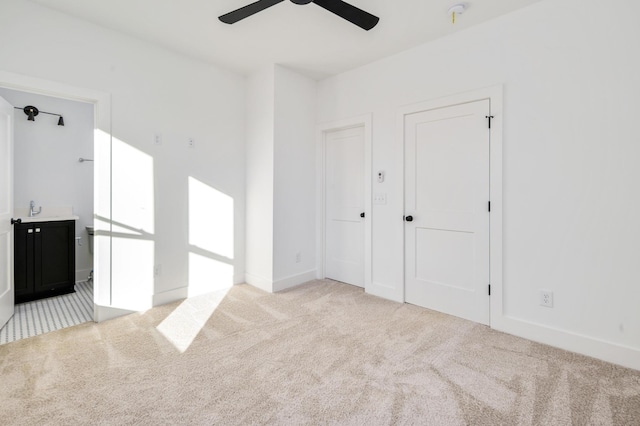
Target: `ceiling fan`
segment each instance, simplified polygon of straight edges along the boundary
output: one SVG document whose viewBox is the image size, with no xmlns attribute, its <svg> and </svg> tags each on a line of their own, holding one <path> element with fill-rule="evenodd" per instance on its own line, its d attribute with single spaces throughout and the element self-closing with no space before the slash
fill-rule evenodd
<svg viewBox="0 0 640 426">
<path fill-rule="evenodd" d="M 301 5 L 313 3 L 366 30 L 372 29 L 378 23 L 379 18 L 369 13 L 343 1 L 339 0 L 290 0 L 295 4 Z M 268 8 L 284 1 L 285 0 L 259 0 L 248 5 L 218 17 L 223 23 L 232 24 L 248 17 Z"/>
</svg>

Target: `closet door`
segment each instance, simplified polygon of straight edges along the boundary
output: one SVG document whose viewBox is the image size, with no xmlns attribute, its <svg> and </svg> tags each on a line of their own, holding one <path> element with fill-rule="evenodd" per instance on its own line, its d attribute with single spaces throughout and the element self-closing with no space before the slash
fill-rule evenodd
<svg viewBox="0 0 640 426">
<path fill-rule="evenodd" d="M 364 288 L 364 262 L 365 250 L 364 229 L 365 213 L 364 186 L 364 126 L 328 132 L 325 138 L 325 277 Z"/>
<path fill-rule="evenodd" d="M 489 100 L 484 100 L 406 115 L 405 125 L 405 298 L 407 302 L 488 325 L 490 319 L 488 287 L 489 283 L 489 175 L 490 134 L 486 119 L 489 109 Z"/>
</svg>

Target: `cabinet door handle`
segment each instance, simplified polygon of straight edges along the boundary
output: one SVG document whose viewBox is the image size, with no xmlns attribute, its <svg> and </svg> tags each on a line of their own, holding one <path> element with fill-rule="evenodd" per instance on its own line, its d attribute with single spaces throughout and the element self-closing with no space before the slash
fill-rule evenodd
<svg viewBox="0 0 640 426">
<path fill-rule="evenodd" d="M 40 228 L 36 228 L 35 231 L 36 233 L 40 233 Z"/>
</svg>

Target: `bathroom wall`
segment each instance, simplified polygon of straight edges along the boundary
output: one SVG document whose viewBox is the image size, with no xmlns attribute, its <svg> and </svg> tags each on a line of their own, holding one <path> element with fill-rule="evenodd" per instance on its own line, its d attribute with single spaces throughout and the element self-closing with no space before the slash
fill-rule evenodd
<svg viewBox="0 0 640 426">
<path fill-rule="evenodd" d="M 58 126 L 58 117 L 41 113 L 32 122 L 27 120 L 27 115 L 19 110 L 15 110 L 14 144 L 14 208 L 28 208 L 30 200 L 34 200 L 37 207 L 64 207 L 71 206 L 75 215 L 80 216 L 76 223 L 76 236 L 81 237 L 79 246 L 76 242 L 76 280 L 85 280 L 92 268 L 93 260 L 89 248 L 88 237 L 85 226 L 93 224 L 93 162 L 78 162 L 80 157 L 93 159 L 93 136 L 94 120 L 92 104 L 73 101 L 0 88 L 0 96 L 16 107 L 32 105 L 40 110 L 59 114 L 64 117 L 65 126 Z"/>
</svg>

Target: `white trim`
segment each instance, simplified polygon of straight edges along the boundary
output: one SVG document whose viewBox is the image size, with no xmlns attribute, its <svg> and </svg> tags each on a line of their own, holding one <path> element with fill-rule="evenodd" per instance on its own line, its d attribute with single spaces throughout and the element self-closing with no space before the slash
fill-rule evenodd
<svg viewBox="0 0 640 426">
<path fill-rule="evenodd" d="M 158 306 L 170 303 L 179 300 L 185 299 L 191 296 L 188 294 L 189 288 L 187 287 L 183 287 L 171 290 L 159 293 L 154 294 L 152 298 L 152 306 Z"/>
<path fill-rule="evenodd" d="M 278 292 L 292 288 L 313 280 L 315 279 L 316 275 L 316 270 L 309 270 L 309 271 L 287 277 L 274 281 L 272 285 L 273 289 L 273 292 Z"/>
<path fill-rule="evenodd" d="M 640 350 L 638 349 L 575 333 L 509 316 L 504 316 L 491 325 L 494 329 L 530 340 L 594 358 L 613 363 L 629 368 L 640 370 Z"/>
<path fill-rule="evenodd" d="M 249 273 L 245 273 L 245 279 L 246 283 L 264 291 L 269 293 L 273 293 L 273 283 L 271 280 Z"/>
<path fill-rule="evenodd" d="M 325 155 L 325 139 L 328 132 L 360 127 L 364 127 L 364 201 L 365 218 L 364 229 L 364 269 L 365 291 L 369 293 L 372 289 L 372 180 L 372 113 L 359 116 L 323 123 L 317 125 L 317 148 L 316 152 L 317 166 L 316 192 L 317 196 L 316 203 L 317 218 L 316 227 L 316 247 L 317 261 L 316 278 L 325 278 Z"/>
<path fill-rule="evenodd" d="M 235 274 L 233 278 L 233 281 L 234 285 L 245 283 L 245 275 L 244 273 L 242 274 Z"/>
<path fill-rule="evenodd" d="M 0 87 L 1 87 L 65 99 L 90 103 L 94 104 L 94 130 L 102 132 L 104 138 L 99 141 L 94 137 L 94 152 L 98 152 L 97 146 L 103 142 L 108 144 L 109 158 L 101 160 L 107 162 L 105 169 L 109 170 L 108 176 L 103 176 L 98 173 L 98 159 L 96 154 L 94 172 L 94 211 L 97 211 L 96 207 L 99 197 L 103 197 L 103 204 L 107 204 L 104 200 L 108 199 L 108 207 L 110 212 L 111 188 L 111 160 L 110 155 L 112 134 L 111 123 L 111 93 L 103 92 L 74 86 L 62 83 L 4 71 L 0 70 Z M 107 307 L 97 305 L 102 295 L 109 295 L 110 300 L 111 288 L 111 226 L 109 226 L 101 241 L 96 244 L 97 249 L 94 253 L 94 318 L 96 322 L 124 314 L 103 313 Z M 102 194 L 98 189 L 101 181 L 109 180 L 108 194 Z M 96 236 L 100 236 L 100 230 L 96 228 Z"/>
<path fill-rule="evenodd" d="M 502 235 L 503 231 L 502 222 L 503 191 L 502 176 L 502 133 L 503 89 L 501 84 L 468 92 L 461 93 L 411 105 L 403 106 L 399 108 L 397 127 L 398 140 L 402 147 L 403 165 L 402 175 L 404 176 L 404 123 L 406 115 L 487 99 L 490 101 L 490 115 L 493 116 L 490 135 L 490 199 L 491 203 L 490 224 L 490 282 L 491 286 L 490 307 L 490 325 L 499 322 L 504 315 L 503 310 L 503 291 L 502 272 L 503 264 Z M 393 299 L 404 301 L 406 280 L 404 275 L 405 269 L 403 264 L 403 274 L 401 287 Z M 403 211 L 405 206 L 404 193 L 404 178 L 402 179 L 403 191 L 402 207 Z"/>
<path fill-rule="evenodd" d="M 129 310 L 120 309 L 108 306 L 102 306 L 94 303 L 94 317 L 93 315 L 94 322 L 101 322 L 105 321 L 119 317 L 131 314 L 137 312 Z"/>
<path fill-rule="evenodd" d="M 371 285 L 371 288 L 367 290 L 368 294 L 400 303 L 404 303 L 404 291 L 400 295 L 397 288 L 373 281 Z M 401 286 L 403 290 L 403 286 Z"/>
</svg>

